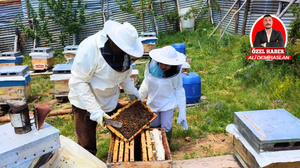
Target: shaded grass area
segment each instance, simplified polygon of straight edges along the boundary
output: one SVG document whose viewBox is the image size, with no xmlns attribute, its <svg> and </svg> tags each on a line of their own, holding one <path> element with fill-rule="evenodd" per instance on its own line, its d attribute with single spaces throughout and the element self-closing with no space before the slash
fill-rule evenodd
<svg viewBox="0 0 300 168">
<path fill-rule="evenodd" d="M 233 123 L 234 112 L 243 111 L 283 108 L 299 118 L 300 104 L 300 80 L 293 75 L 288 62 L 278 61 L 246 61 L 246 55 L 250 53 L 249 36 L 225 35 L 218 43 L 219 37 L 218 31 L 212 38 L 207 38 L 213 29 L 212 25 L 205 19 L 197 24 L 197 29 L 193 32 L 185 31 L 176 33 L 172 32 L 160 33 L 157 43 L 157 48 L 176 43 L 184 43 L 186 46 L 187 57 L 192 59 L 190 72 L 195 72 L 199 74 L 201 78 L 202 96 L 206 97 L 198 105 L 187 109 L 188 130 L 182 130 L 179 124 L 176 123 L 178 114 L 176 109 L 173 120 L 173 127 L 172 142 L 170 145 L 172 151 L 180 150 L 187 142 L 183 139 L 188 136 L 194 141 L 202 137 L 206 137 L 208 133 L 226 133 L 225 129 L 227 125 Z M 46 121 L 61 131 L 61 135 L 66 136 L 75 141 L 76 139 L 74 121 L 73 115 L 67 116 L 49 117 Z M 53 90 L 53 85 L 48 76 L 32 78 L 32 94 L 41 96 L 40 102 L 49 101 L 54 96 L 44 93 Z M 106 163 L 110 141 L 110 134 L 108 130 L 99 126 L 97 129 L 97 146 L 98 152 L 96 156 Z M 139 73 L 138 79 L 140 84 L 144 77 L 145 64 L 138 64 L 137 67 Z M 207 151 L 213 156 L 226 154 L 221 152 L 215 153 L 208 147 Z M 59 55 L 55 58 L 56 64 L 61 63 L 63 56 Z M 194 153 L 187 153 L 185 158 L 194 158 Z M 140 59 L 137 61 L 144 62 L 150 60 L 148 59 Z"/>
</svg>

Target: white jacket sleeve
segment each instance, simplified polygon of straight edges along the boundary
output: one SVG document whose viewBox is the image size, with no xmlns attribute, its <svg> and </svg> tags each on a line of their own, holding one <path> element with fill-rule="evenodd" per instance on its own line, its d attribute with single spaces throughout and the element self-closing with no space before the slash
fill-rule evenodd
<svg viewBox="0 0 300 168">
<path fill-rule="evenodd" d="M 134 85 L 134 84 L 131 80 L 129 76 L 125 79 L 126 80 L 121 83 L 120 84 L 125 92 L 130 95 L 135 95 L 139 101 L 140 99 L 140 95 L 137 90 L 137 89 Z M 131 74 L 130 72 L 129 74 Z"/>
<path fill-rule="evenodd" d="M 80 100 L 80 101 L 86 110 L 91 113 L 95 112 L 99 112 L 101 109 L 100 105 L 98 104 L 94 95 L 90 87 L 90 83 L 97 65 L 99 62 L 99 57 L 97 49 L 99 49 L 94 45 L 92 44 L 82 43 L 78 48 L 75 60 L 74 61 L 71 72 L 72 76 L 70 79 L 69 84 L 70 89 L 72 89 L 77 95 L 77 96 Z"/>
<path fill-rule="evenodd" d="M 189 129 L 188 128 L 188 126 L 186 118 L 186 102 L 185 91 L 183 87 L 182 88 L 183 83 L 182 82 L 182 78 L 180 74 L 179 74 L 177 79 L 176 82 L 177 84 L 176 90 L 175 92 L 176 98 L 178 105 L 179 117 L 178 115 L 177 123 L 181 124 L 181 127 L 185 130 Z M 175 86 L 176 86 L 176 85 L 174 82 Z"/>
<path fill-rule="evenodd" d="M 148 95 L 148 86 L 149 84 L 146 72 L 144 74 L 144 79 L 139 89 L 139 93 L 141 97 L 142 102 Z"/>
</svg>

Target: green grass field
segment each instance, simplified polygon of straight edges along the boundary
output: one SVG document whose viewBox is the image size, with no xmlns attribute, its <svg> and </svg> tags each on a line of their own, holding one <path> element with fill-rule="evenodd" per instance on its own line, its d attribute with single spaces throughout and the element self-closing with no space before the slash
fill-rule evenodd
<svg viewBox="0 0 300 168">
<path fill-rule="evenodd" d="M 158 38 L 157 47 L 161 47 L 178 43 L 184 43 L 186 46 L 187 57 L 192 59 L 190 72 L 195 72 L 199 74 L 201 78 L 202 96 L 206 96 L 199 104 L 194 107 L 187 109 L 187 118 L 189 129 L 185 131 L 176 123 L 178 112 L 175 111 L 173 123 L 173 133 L 172 137 L 174 140 L 170 146 L 172 151 L 175 151 L 185 144 L 184 138 L 189 135 L 193 141 L 205 136 L 209 133 L 226 133 L 225 129 L 227 125 L 233 123 L 233 116 L 234 112 L 256 110 L 283 108 L 300 119 L 300 80 L 293 73 L 288 62 L 278 61 L 246 61 L 246 55 L 250 53 L 250 44 L 248 36 L 226 35 L 218 42 L 219 35 L 218 32 L 211 38 L 207 38 L 213 29 L 212 25 L 207 21 L 199 22 L 195 31 L 191 32 L 186 31 L 174 33 L 161 33 Z M 49 117 L 46 121 L 61 130 L 61 134 L 70 138 L 76 141 L 73 115 L 65 116 Z M 44 93 L 54 88 L 53 86 L 45 81 L 49 80 L 49 77 L 32 77 L 32 91 L 34 95 L 38 95 L 42 97 L 41 101 L 48 101 L 54 97 Z M 106 162 L 110 142 L 110 138 L 108 130 L 99 126 L 97 138 L 98 140 L 98 151 L 97 155 L 102 161 Z M 143 77 L 145 64 L 136 65 L 140 73 L 138 79 L 141 84 Z M 59 56 L 57 63 L 63 59 Z M 141 61 L 146 61 L 149 59 L 144 59 Z M 193 154 L 186 154 L 189 156 Z"/>
</svg>

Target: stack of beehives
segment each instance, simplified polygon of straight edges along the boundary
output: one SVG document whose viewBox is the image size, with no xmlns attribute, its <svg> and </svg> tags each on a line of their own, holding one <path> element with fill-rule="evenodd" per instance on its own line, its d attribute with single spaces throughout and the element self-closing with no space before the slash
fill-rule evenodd
<svg viewBox="0 0 300 168">
<path fill-rule="evenodd" d="M 31 89 L 30 80 L 31 80 L 30 76 L 30 72 L 28 66 L 29 65 L 21 65 L 17 66 L 5 66 L 1 68 L 0 69 L 0 98 L 2 98 L 1 102 L 0 100 L 0 105 L 5 105 L 7 104 L 3 101 L 5 100 L 20 100 L 27 99 L 31 94 Z"/>
<path fill-rule="evenodd" d="M 69 88 L 68 83 L 71 76 L 71 68 L 72 64 L 58 64 L 51 70 L 53 71 L 53 75 L 50 76 L 50 80 L 54 82 L 54 89 L 55 98 L 67 98 L 69 92 Z"/>
<path fill-rule="evenodd" d="M 42 47 L 38 47 L 40 48 L 34 48 L 32 49 L 30 54 L 29 54 L 32 58 L 32 63 L 34 70 L 46 70 L 52 67 L 53 67 L 54 63 L 54 57 L 53 59 L 54 52 L 52 48 Z"/>
<path fill-rule="evenodd" d="M 9 66 L 22 65 L 23 59 L 23 57 L 20 52 L 3 52 L 5 53 L 0 53 L 0 67 L 7 66 Z"/>
<path fill-rule="evenodd" d="M 66 46 L 64 49 L 63 53 L 65 57 L 65 61 L 66 60 L 68 64 L 72 64 L 74 59 L 75 58 L 78 47 L 78 45 L 68 45 L 70 46 Z"/>
</svg>

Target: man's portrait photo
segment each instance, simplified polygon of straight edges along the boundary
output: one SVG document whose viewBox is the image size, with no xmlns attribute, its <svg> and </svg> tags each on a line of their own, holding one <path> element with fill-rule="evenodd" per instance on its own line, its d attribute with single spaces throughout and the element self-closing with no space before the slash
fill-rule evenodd
<svg viewBox="0 0 300 168">
<path fill-rule="evenodd" d="M 279 18 L 267 14 L 263 16 L 264 17 L 258 19 L 255 23 L 252 28 L 250 37 L 252 37 L 251 42 L 253 43 L 253 47 L 285 47 L 286 41 L 286 30 L 284 26 L 284 25 Z"/>
</svg>

